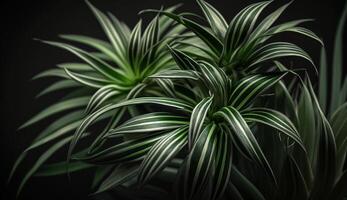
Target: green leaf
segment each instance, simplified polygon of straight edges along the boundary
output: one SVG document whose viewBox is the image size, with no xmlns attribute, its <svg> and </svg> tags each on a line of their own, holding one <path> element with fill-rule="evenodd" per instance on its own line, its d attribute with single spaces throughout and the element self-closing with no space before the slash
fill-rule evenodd
<svg viewBox="0 0 347 200">
<path fill-rule="evenodd" d="M 343 103 L 347 101 L 346 97 L 347 99 L 347 75 L 344 80 L 344 82 L 340 91 L 340 97 L 338 103 L 338 105 L 342 105 Z"/>
<path fill-rule="evenodd" d="M 286 156 L 285 163 L 284 161 L 283 166 L 281 170 L 280 183 L 277 198 L 280 199 L 308 199 L 308 194 L 309 194 L 307 186 L 305 180 L 299 167 L 295 161 L 291 156 Z"/>
<path fill-rule="evenodd" d="M 327 89 L 328 85 L 327 70 L 327 62 L 325 49 L 323 46 L 321 49 L 320 57 L 320 61 L 319 80 L 319 101 L 323 112 L 326 112 L 327 108 Z"/>
<path fill-rule="evenodd" d="M 96 189 L 97 186 L 99 186 L 101 181 L 103 181 L 103 178 L 104 180 L 106 176 L 110 174 L 110 172 L 114 169 L 114 165 L 107 165 L 105 166 L 98 166 L 95 171 L 91 187 L 92 189 Z"/>
<path fill-rule="evenodd" d="M 245 191 L 241 194 L 246 197 L 244 198 L 246 199 L 265 200 L 265 198 L 264 196 L 254 184 L 245 176 L 233 165 L 231 176 L 232 183 L 241 191 Z"/>
<path fill-rule="evenodd" d="M 77 73 L 70 71 L 67 69 L 65 69 L 66 74 L 73 80 L 80 84 L 94 88 L 100 88 L 106 85 L 110 84 L 110 81 L 106 80 L 107 79 L 100 78 L 93 76 L 89 75 L 85 75 L 81 73 Z"/>
<path fill-rule="evenodd" d="M 111 80 L 116 82 L 118 83 L 122 83 L 127 81 L 127 78 L 126 78 L 124 73 L 119 70 L 114 68 L 105 62 L 85 51 L 67 44 L 63 43 L 47 41 L 41 41 L 44 43 L 50 44 L 50 45 L 62 48 L 63 49 L 67 50 L 74 54 L 83 60 L 96 70 L 98 72 Z"/>
<path fill-rule="evenodd" d="M 169 79 L 155 79 L 156 84 L 157 83 L 167 96 L 175 98 L 173 97 L 177 96 L 175 94 L 175 90 L 173 82 Z"/>
<path fill-rule="evenodd" d="M 43 165 L 34 175 L 40 177 L 53 176 L 65 174 L 72 172 L 75 172 L 87 169 L 94 167 L 94 165 L 78 162 L 73 162 L 68 164 L 64 161 L 65 162 L 60 162 L 52 164 Z M 68 168 L 68 173 L 67 171 Z"/>
<path fill-rule="evenodd" d="M 246 77 L 243 79 L 236 85 L 231 94 L 229 102 L 230 102 L 230 105 L 238 109 L 242 109 L 246 107 L 259 95 L 274 85 L 288 73 L 285 72 L 277 73 L 265 75 L 259 75 L 259 74 Z"/>
<path fill-rule="evenodd" d="M 141 104 L 157 104 L 171 107 L 179 109 L 186 111 L 191 112 L 193 108 L 191 105 L 184 101 L 172 98 L 158 97 L 139 97 L 141 98 L 136 98 L 127 100 L 119 103 L 106 105 L 85 118 L 85 119 L 81 124 L 79 128 L 75 131 L 74 137 L 70 145 L 68 155 L 68 159 L 70 159 L 71 154 L 79 139 L 90 124 L 91 124 L 98 118 L 106 113 L 107 113 L 113 110 L 118 109 L 125 106 Z"/>
<path fill-rule="evenodd" d="M 213 97 L 208 97 L 206 98 L 205 98 L 197 104 L 192 112 L 189 125 L 189 130 L 188 145 L 189 149 L 191 149 L 200 135 L 203 129 L 203 127 L 205 123 L 205 119 L 210 107 L 212 103 Z"/>
<path fill-rule="evenodd" d="M 140 115 L 132 118 L 128 120 L 105 135 L 105 137 L 113 137 L 119 134 L 127 134 L 146 133 L 151 134 L 152 132 L 168 130 L 177 128 L 183 125 L 187 125 L 188 121 L 186 117 L 177 116 L 170 113 L 160 112 L 152 112 L 152 113 Z"/>
<path fill-rule="evenodd" d="M 299 34 L 315 40 L 321 44 L 323 46 L 325 45 L 324 44 L 322 40 L 313 32 L 305 28 L 296 26 L 304 22 L 310 21 L 314 21 L 311 19 L 298 19 L 300 20 L 295 20 L 287 22 L 274 26 L 270 28 L 259 36 L 256 41 L 250 41 L 248 44 L 252 47 L 259 45 L 263 43 L 269 39 L 280 33 L 287 32 L 292 32 L 297 33 Z"/>
<path fill-rule="evenodd" d="M 190 70 L 199 72 L 200 70 L 200 65 L 195 61 L 187 55 L 181 51 L 178 50 L 170 47 L 169 45 L 168 47 L 172 56 L 179 67 L 183 70 Z"/>
<path fill-rule="evenodd" d="M 94 93 L 92 97 L 91 97 L 86 109 L 86 114 L 89 114 L 94 111 L 103 103 L 109 99 L 119 95 L 124 88 L 118 86 L 114 84 L 112 84 L 104 86 Z M 119 97 L 118 98 L 119 100 Z"/>
<path fill-rule="evenodd" d="M 168 164 L 187 143 L 187 126 L 183 126 L 175 130 L 165 136 L 161 139 L 155 144 L 153 146 L 146 156 L 141 165 L 138 178 L 138 182 L 142 185 L 153 177 L 166 167 Z"/>
<path fill-rule="evenodd" d="M 148 10 L 145 12 L 155 12 L 166 15 L 168 17 L 174 20 L 183 25 L 188 29 L 195 33 L 216 55 L 220 55 L 222 50 L 223 45 L 222 44 L 217 38 L 204 27 L 193 21 L 178 15 L 171 13 L 162 11 L 154 10 Z"/>
<path fill-rule="evenodd" d="M 54 114 L 68 110 L 75 108 L 83 107 L 83 106 L 87 105 L 89 98 L 90 97 L 76 97 L 78 98 L 69 99 L 59 102 L 50 106 L 46 108 L 22 125 L 19 129 L 21 129 L 31 125 L 50 116 Z"/>
<path fill-rule="evenodd" d="M 81 43 L 92 47 L 98 50 L 104 55 L 108 57 L 117 64 L 117 65 L 125 70 L 128 70 L 128 68 L 126 68 L 126 61 L 124 61 L 124 57 L 120 57 L 122 56 L 118 54 L 120 53 L 116 51 L 115 52 L 112 46 L 106 42 L 101 40 L 86 36 L 78 35 L 60 35 L 61 38 Z"/>
<path fill-rule="evenodd" d="M 234 107 L 230 106 L 231 107 L 225 107 L 218 111 L 214 115 L 223 119 L 230 128 L 230 133 L 232 138 L 238 142 L 236 145 L 240 146 L 244 149 L 244 153 L 258 163 L 267 173 L 276 185 L 277 182 L 273 172 L 265 156 L 253 134 L 246 122 L 242 116 Z"/>
<path fill-rule="evenodd" d="M 25 151 L 29 151 L 34 149 L 62 136 L 78 128 L 82 121 L 82 118 L 81 120 L 73 121 L 72 123 L 64 125 L 64 126 L 51 133 L 46 135 L 47 136 L 42 136 L 38 139 L 32 144 L 27 148 L 26 147 Z"/>
<path fill-rule="evenodd" d="M 265 108 L 251 108 L 246 111 L 242 112 L 242 115 L 246 121 L 255 122 L 261 123 L 272 127 L 278 130 L 283 133 L 287 136 L 294 140 L 297 144 L 299 144 L 301 148 L 305 151 L 305 148 L 297 130 L 293 123 L 283 114 L 277 111 L 271 109 Z"/>
<path fill-rule="evenodd" d="M 35 173 L 41 166 L 41 165 L 49 159 L 56 151 L 69 142 L 72 138 L 72 136 L 65 138 L 62 140 L 53 145 L 42 154 L 38 159 L 33 166 L 26 174 L 22 180 L 20 185 L 17 191 L 17 198 L 21 192 L 23 188 L 27 182 Z"/>
<path fill-rule="evenodd" d="M 138 164 L 128 163 L 130 164 L 121 164 L 116 167 L 112 172 L 101 184 L 97 190 L 93 195 L 113 189 L 119 186 L 135 177 L 137 175 L 138 167 L 139 167 Z"/>
<path fill-rule="evenodd" d="M 62 63 L 57 65 L 57 67 L 58 67 L 62 69 L 66 69 L 74 71 L 86 72 L 90 72 L 94 71 L 92 67 L 88 64 L 84 63 L 74 63 L 68 62 L 70 63 Z"/>
<path fill-rule="evenodd" d="M 143 34 L 142 39 L 142 51 L 142 55 L 148 54 L 147 57 L 152 58 L 152 54 L 153 56 L 155 53 L 155 48 L 154 48 L 159 41 L 160 37 L 159 32 L 159 17 L 157 16 L 154 18 L 153 18 L 149 25 L 146 28 Z"/>
<path fill-rule="evenodd" d="M 121 143 L 96 152 L 93 152 L 88 155 L 83 155 L 79 157 L 72 158 L 77 161 L 81 161 L 89 163 L 101 165 L 110 164 L 117 164 L 130 161 L 135 161 L 143 159 L 143 158 L 154 144 L 166 134 L 158 133 L 136 139 L 126 141 Z"/>
<path fill-rule="evenodd" d="M 212 172 L 213 166 L 213 160 L 215 156 L 217 144 L 216 136 L 217 134 L 216 130 L 217 126 L 213 123 L 211 123 L 203 130 L 188 156 L 186 163 L 182 166 L 180 175 L 177 183 L 178 189 L 178 199 L 193 199 L 202 198 L 204 193 L 206 192 L 205 188 L 210 180 L 210 176 Z"/>
<path fill-rule="evenodd" d="M 162 71 L 150 76 L 150 78 L 155 78 L 172 79 L 186 79 L 197 80 L 199 79 L 199 75 L 196 71 L 190 70 L 166 70 Z"/>
<path fill-rule="evenodd" d="M 238 48 L 241 43 L 245 42 L 252 30 L 255 24 L 258 17 L 262 11 L 271 1 L 265 1 L 263 2 L 256 3 L 248 6 L 238 13 L 233 19 L 229 25 L 228 29 L 225 36 L 223 52 L 223 57 L 227 60 L 228 64 L 231 60 L 233 52 Z"/>
<path fill-rule="evenodd" d="M 63 90 L 72 88 L 76 88 L 76 87 L 80 86 L 80 84 L 75 82 L 76 81 L 66 80 L 62 80 L 54 83 L 47 87 L 43 90 L 37 95 L 36 94 L 36 98 L 40 97 L 49 93 L 54 92 L 59 90 Z"/>
<path fill-rule="evenodd" d="M 247 67 L 248 72 L 249 71 L 255 68 L 256 66 L 257 65 L 262 63 L 266 61 L 273 60 L 279 58 L 292 56 L 290 57 L 298 57 L 303 58 L 310 62 L 313 65 L 316 72 L 318 75 L 318 72 L 313 61 L 309 55 L 302 49 L 296 45 L 292 44 L 293 43 L 281 42 L 274 42 L 265 45 L 261 47 L 254 52 L 253 52 L 251 56 L 247 59 L 249 63 Z"/>
<path fill-rule="evenodd" d="M 223 16 L 212 6 L 208 3 L 203 0 L 197 0 L 198 3 L 208 21 L 210 25 L 210 26 L 216 35 L 216 36 L 223 39 L 228 26 Z"/>
<path fill-rule="evenodd" d="M 330 113 L 333 113 L 335 109 L 339 106 L 338 103 L 339 92 L 340 92 L 342 82 L 343 58 L 343 32 L 347 15 L 347 5 L 346 3 L 341 17 L 339 21 L 338 26 L 335 37 L 334 50 L 333 54 L 332 73 L 332 84 L 330 109 Z"/>
<path fill-rule="evenodd" d="M 130 65 L 134 71 L 139 70 L 137 69 L 137 65 L 140 61 L 141 45 L 141 35 L 142 21 L 140 20 L 136 25 L 131 34 L 128 49 L 128 53 L 127 53 L 130 64 Z"/>
<path fill-rule="evenodd" d="M 343 200 L 347 196 L 347 192 L 345 188 L 347 187 L 347 171 L 344 171 L 343 175 L 340 177 L 334 186 L 334 188 L 330 195 L 329 199 L 339 200 Z"/>
<path fill-rule="evenodd" d="M 337 173 L 341 174 L 343 171 L 346 158 L 347 146 L 347 102 L 346 102 L 337 109 L 333 114 L 330 121 L 333 132 L 335 136 L 337 151 Z"/>
<path fill-rule="evenodd" d="M 319 146 L 316 164 L 317 167 L 315 176 L 315 180 L 311 194 L 311 198 L 325 198 L 331 190 L 335 181 L 336 171 L 336 145 L 335 140 L 332 129 L 329 123 L 321 109 L 318 101 L 316 97 L 311 83 L 309 79 L 308 80 L 307 86 L 313 101 L 314 108 L 317 116 L 320 129 L 319 142 Z"/>
<path fill-rule="evenodd" d="M 232 140 L 229 134 L 223 131 L 219 135 L 218 133 L 217 144 L 218 144 L 216 152 L 215 162 L 214 179 L 212 199 L 219 199 L 223 196 L 226 189 L 230 181 L 232 169 Z"/>
<path fill-rule="evenodd" d="M 109 18 L 104 14 L 96 8 L 88 1 L 86 1 L 87 5 L 88 5 L 95 15 L 106 35 L 110 41 L 117 53 L 121 52 L 120 56 L 125 55 L 125 44 L 122 42 L 124 42 L 122 39 L 122 32 L 118 32 L 119 30 L 114 26 Z"/>
<path fill-rule="evenodd" d="M 266 17 L 255 29 L 251 34 L 249 37 L 249 41 L 251 41 L 255 40 L 262 34 L 268 30 L 279 17 L 283 12 L 291 3 L 291 2 L 288 3 L 282 6 Z"/>
<path fill-rule="evenodd" d="M 298 119 L 298 130 L 301 135 L 301 139 L 302 137 L 307 152 L 307 156 L 311 164 L 313 164 L 317 156 L 318 142 L 318 138 L 317 133 L 318 129 L 316 126 L 316 119 L 314 105 L 313 100 L 307 88 L 308 87 L 302 86 L 301 90 L 302 90 L 297 107 Z"/>
<path fill-rule="evenodd" d="M 310 30 L 303 27 L 294 27 L 286 29 L 286 31 L 291 32 L 299 33 L 300 34 L 308 37 L 315 40 L 321 44 L 323 47 L 324 45 L 324 44 L 322 40 L 313 32 Z"/>
<path fill-rule="evenodd" d="M 43 78 L 52 77 L 57 77 L 67 79 L 68 77 L 66 73 L 65 74 L 64 70 L 60 69 L 48 69 L 50 70 L 46 70 L 38 74 L 31 79 L 34 80 L 35 80 Z"/>
</svg>

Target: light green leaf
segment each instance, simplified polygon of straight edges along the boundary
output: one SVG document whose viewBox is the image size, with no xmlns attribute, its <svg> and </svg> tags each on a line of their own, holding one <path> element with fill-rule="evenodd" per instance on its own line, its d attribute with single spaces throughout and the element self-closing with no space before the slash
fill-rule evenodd
<svg viewBox="0 0 347 200">
<path fill-rule="evenodd" d="M 67 110 L 71 110 L 70 109 L 82 107 L 87 105 L 89 98 L 90 97 L 76 97 L 78 98 L 69 99 L 59 102 L 50 106 L 46 108 L 22 125 L 19 129 L 21 129 L 31 125 L 54 114 Z"/>
</svg>

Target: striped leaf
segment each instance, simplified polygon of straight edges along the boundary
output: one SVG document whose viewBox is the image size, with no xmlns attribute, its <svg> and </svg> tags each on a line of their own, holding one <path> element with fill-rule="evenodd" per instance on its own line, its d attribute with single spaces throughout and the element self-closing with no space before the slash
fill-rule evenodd
<svg viewBox="0 0 347 200">
<path fill-rule="evenodd" d="M 181 51 L 174 49 L 169 46 L 168 47 L 169 49 L 171 54 L 178 66 L 179 67 L 183 70 L 190 70 L 199 72 L 200 70 L 200 65 L 195 61 L 187 55 Z"/>
<path fill-rule="evenodd" d="M 183 110 L 187 112 L 190 112 L 194 109 L 191 105 L 184 101 L 172 98 L 158 97 L 139 97 L 141 98 L 137 98 L 126 100 L 126 101 L 114 104 L 107 105 L 103 107 L 86 117 L 74 134 L 74 137 L 70 144 L 68 155 L 68 159 L 70 159 L 71 154 L 77 143 L 80 138 L 88 127 L 97 119 L 101 116 L 113 110 L 115 110 L 125 106 L 135 105 L 142 104 L 157 104 L 171 107 Z"/>
<path fill-rule="evenodd" d="M 200 135 L 197 141 L 193 147 L 185 163 L 182 167 L 177 184 L 178 190 L 178 199 L 186 200 L 202 198 L 205 194 L 207 190 L 205 190 L 208 183 L 212 174 L 213 165 L 217 146 L 217 141 L 216 137 L 217 133 L 217 126 L 213 123 L 205 127 L 203 131 Z"/>
<path fill-rule="evenodd" d="M 155 81 L 164 92 L 167 96 L 171 97 L 175 97 L 176 96 L 175 94 L 175 90 L 173 82 L 169 79 L 155 79 Z"/>
<path fill-rule="evenodd" d="M 64 49 L 71 52 L 90 65 L 94 70 L 98 72 L 104 76 L 117 83 L 121 83 L 125 81 L 126 83 L 127 79 L 121 71 L 114 68 L 105 62 L 85 51 L 70 45 L 63 43 L 47 41 L 41 41 L 44 43 Z"/>
<path fill-rule="evenodd" d="M 286 29 L 287 32 L 294 32 L 305 36 L 315 40 L 321 44 L 323 46 L 324 44 L 322 40 L 313 32 L 310 30 L 303 27 L 294 27 Z"/>
<path fill-rule="evenodd" d="M 141 165 L 138 178 L 138 183 L 143 184 L 149 180 L 161 171 L 177 154 L 187 143 L 187 125 L 177 129 L 168 134 L 158 141 L 151 149 L 146 156 Z"/>
<path fill-rule="evenodd" d="M 154 46 L 155 45 L 156 45 L 159 40 L 159 17 L 157 16 L 154 18 L 153 18 L 149 25 L 146 28 L 143 34 L 142 38 L 143 42 L 142 45 L 142 55 L 146 54 L 147 51 L 152 51 Z M 151 57 L 150 55 L 147 57 Z M 151 52 L 150 54 L 152 54 Z"/>
<path fill-rule="evenodd" d="M 100 88 L 111 83 L 111 82 L 103 78 L 98 77 L 89 75 L 85 75 L 81 73 L 77 73 L 70 71 L 67 69 L 65 69 L 66 74 L 73 80 L 80 84 L 94 88 Z"/>
<path fill-rule="evenodd" d="M 273 26 L 267 30 L 267 31 L 263 33 L 264 36 L 268 36 L 261 39 L 259 40 L 262 42 L 266 41 L 267 39 L 271 38 L 271 36 L 275 35 L 275 34 L 287 31 L 289 29 L 295 28 L 296 27 L 301 24 L 305 22 L 314 21 L 311 19 L 301 19 L 297 20 L 294 20 L 286 22 L 279 24 L 280 25 Z"/>
<path fill-rule="evenodd" d="M 232 142 L 231 138 L 229 134 L 223 131 L 223 132 L 219 133 L 217 137 L 217 147 L 215 160 L 214 181 L 213 187 L 212 192 L 213 190 L 212 198 L 210 199 L 219 199 L 223 196 L 226 189 L 229 183 L 231 178 L 232 166 L 232 162 L 233 158 L 232 153 Z"/>
<path fill-rule="evenodd" d="M 197 104 L 192 112 L 189 125 L 189 130 L 188 145 L 189 149 L 191 149 L 195 143 L 197 139 L 198 139 L 200 134 L 203 129 L 203 128 L 205 121 L 206 116 L 209 110 L 212 103 L 213 97 L 208 97 L 204 99 Z"/>
<path fill-rule="evenodd" d="M 127 53 L 130 64 L 134 71 L 135 71 L 135 69 L 140 60 L 141 46 L 141 35 L 142 21 L 140 20 L 136 25 L 131 34 L 128 49 L 128 53 Z"/>
<path fill-rule="evenodd" d="M 74 156 L 73 160 L 87 162 L 85 163 L 99 164 L 97 165 L 115 164 L 124 162 L 131 161 L 141 160 L 155 143 L 162 138 L 166 134 L 152 134 L 152 135 L 132 140 L 129 140 L 102 150 L 96 152 L 92 152 L 91 154 L 83 156 L 75 157 Z"/>
<path fill-rule="evenodd" d="M 286 73 L 287 72 L 282 72 L 284 73 L 276 73 L 264 75 L 255 75 L 249 76 L 243 79 L 236 85 L 232 91 L 229 102 L 230 102 L 230 105 L 238 109 L 242 109 L 246 107 L 260 94 L 270 88 L 280 80 Z"/>
<path fill-rule="evenodd" d="M 235 108 L 230 106 L 231 107 L 225 107 L 219 111 L 214 114 L 215 116 L 223 119 L 230 128 L 230 133 L 235 140 L 236 138 L 238 144 L 235 144 L 242 147 L 245 152 L 244 153 L 255 161 L 261 166 L 262 166 L 273 181 L 276 185 L 277 182 L 273 172 L 266 158 L 257 141 L 242 115 Z"/>
<path fill-rule="evenodd" d="M 108 17 L 99 10 L 92 5 L 89 1 L 85 1 L 87 2 L 87 4 L 93 12 L 100 24 L 106 35 L 115 49 L 116 49 L 119 51 L 116 53 L 121 52 L 124 56 L 125 44 L 122 42 L 124 42 L 122 39 L 122 33 L 116 28 Z"/>
<path fill-rule="evenodd" d="M 259 36 L 268 30 L 279 17 L 283 12 L 291 3 L 291 2 L 288 3 L 282 6 L 269 15 L 263 20 L 262 21 L 255 29 L 251 34 L 249 37 L 249 41 L 252 41 L 258 39 Z"/>
<path fill-rule="evenodd" d="M 206 28 L 191 20 L 185 18 L 181 18 L 181 24 L 183 21 L 183 26 L 184 24 L 187 28 L 188 29 L 195 33 L 202 41 L 206 43 L 206 44 L 216 55 L 220 55 L 222 52 L 223 46 L 220 40 L 219 39 L 209 32 Z"/>
<path fill-rule="evenodd" d="M 91 97 L 86 109 L 86 114 L 90 114 L 93 111 L 104 102 L 107 100 L 120 94 L 121 93 L 120 89 L 121 90 L 125 89 L 117 86 L 118 85 L 111 84 L 113 85 L 108 85 L 104 86 L 94 93 L 92 97 Z"/>
<path fill-rule="evenodd" d="M 166 70 L 155 74 L 149 77 L 151 78 L 155 78 L 170 79 L 186 79 L 197 80 L 199 79 L 199 75 L 196 71 L 190 70 Z"/>
<path fill-rule="evenodd" d="M 160 112 L 152 112 L 154 113 L 145 114 L 134 117 L 125 122 L 119 126 L 112 130 L 107 134 L 106 133 L 106 137 L 114 137 L 115 135 L 122 134 L 126 134 L 147 133 L 152 133 L 152 132 L 168 130 L 177 128 L 183 125 L 188 125 L 187 118 L 180 116 L 176 116 L 170 113 Z"/>
<path fill-rule="evenodd" d="M 292 56 L 293 57 L 298 57 L 303 58 L 310 62 L 314 67 L 315 65 L 311 58 L 304 50 L 297 46 L 293 44 L 284 42 L 274 42 L 263 46 L 252 53 L 248 59 L 249 64 L 247 68 L 248 71 L 254 69 L 257 65 L 266 61 L 273 60 L 279 58 Z M 315 67 L 316 72 L 318 73 Z"/>
<path fill-rule="evenodd" d="M 112 45 L 104 41 L 87 36 L 77 35 L 60 35 L 61 38 L 71 41 L 78 42 L 82 44 L 87 45 L 99 51 L 102 55 L 107 57 L 117 64 L 117 66 L 118 66 L 127 71 L 128 71 L 128 68 L 124 67 L 126 66 L 126 62 L 122 56 L 117 52 L 114 51 Z"/>
<path fill-rule="evenodd" d="M 247 122 L 255 122 L 267 125 L 276 129 L 283 133 L 287 136 L 294 140 L 295 142 L 301 146 L 305 152 L 305 148 L 300 136 L 296 128 L 292 122 L 283 114 L 277 111 L 271 109 L 265 108 L 252 108 L 242 112 L 242 115 Z"/>
<path fill-rule="evenodd" d="M 147 10 L 144 12 L 156 12 L 164 15 L 170 18 L 183 25 L 189 30 L 193 32 L 211 49 L 216 55 L 220 55 L 222 50 L 222 44 L 217 37 L 216 37 L 211 33 L 204 27 L 193 21 L 178 15 L 171 13 L 163 11 L 153 10 Z"/>
<path fill-rule="evenodd" d="M 72 70 L 72 71 L 76 71 L 91 72 L 95 70 L 88 64 L 84 63 L 77 63 L 69 62 L 67 63 L 62 63 L 57 65 L 58 68 Z"/>
<path fill-rule="evenodd" d="M 228 98 L 228 93 L 230 90 L 230 80 L 223 70 L 221 68 L 213 66 L 207 62 L 203 62 L 200 64 L 201 68 L 201 76 L 203 81 L 212 94 L 214 94 L 216 103 L 218 105 L 223 105 L 227 104 Z"/>
<path fill-rule="evenodd" d="M 231 57 L 232 54 L 237 47 L 243 42 L 247 39 L 255 24 L 258 17 L 262 11 L 271 1 L 266 1 L 264 2 L 263 2 L 252 4 L 248 6 L 238 13 L 233 19 L 229 25 L 228 29 L 225 36 L 223 52 L 223 57 L 230 61 Z"/>
<path fill-rule="evenodd" d="M 202 10 L 206 18 L 210 25 L 210 26 L 216 35 L 216 36 L 220 38 L 224 38 L 225 33 L 227 29 L 228 25 L 225 20 L 223 16 L 211 5 L 203 0 L 197 0 L 197 2 Z"/>
</svg>

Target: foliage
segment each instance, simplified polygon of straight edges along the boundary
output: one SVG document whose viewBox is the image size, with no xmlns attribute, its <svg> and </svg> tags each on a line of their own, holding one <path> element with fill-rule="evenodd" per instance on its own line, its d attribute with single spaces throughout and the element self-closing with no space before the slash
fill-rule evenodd
<svg viewBox="0 0 347 200">
<path fill-rule="evenodd" d="M 296 20 L 274 25 L 277 19 L 290 4 L 284 5 L 260 20 L 259 16 L 272 1 L 254 3 L 241 10 L 228 24 L 224 18 L 213 6 L 202 0 L 196 0 L 204 16 L 187 13 L 176 14 L 176 6 L 166 9 L 141 11 L 156 15 L 142 33 L 141 21 L 131 30 L 111 14 L 106 15 L 88 3 L 106 34 L 108 42 L 80 35 L 62 35 L 63 39 L 92 47 L 97 52 L 89 52 L 66 43 L 46 41 L 42 42 L 70 51 L 81 59 L 84 63 L 64 63 L 33 78 L 39 78 L 56 76 L 62 79 L 47 87 L 39 96 L 60 90 L 70 91 L 64 98 L 40 112 L 22 126 L 24 128 L 59 113 L 65 113 L 49 125 L 20 156 L 15 164 L 10 176 L 29 153 L 46 144 L 50 144 L 24 178 L 19 188 L 19 192 L 31 176 L 49 176 L 75 172 L 86 169 L 95 171 L 93 186 L 96 194 L 111 190 L 138 190 L 136 194 L 127 194 L 135 198 L 169 198 L 171 190 L 162 186 L 172 184 L 176 199 L 341 199 L 345 196 L 346 174 L 344 167 L 347 148 L 346 122 L 347 116 L 346 92 L 347 82 L 341 83 L 342 59 L 342 31 L 346 16 L 345 10 L 337 31 L 333 67 L 332 99 L 327 98 L 326 58 L 323 53 L 320 67 L 319 98 L 317 98 L 309 76 L 298 69 L 287 67 L 285 63 L 292 57 L 304 58 L 318 72 L 310 55 L 300 47 L 287 41 L 276 41 L 276 36 L 284 32 L 299 34 L 323 43 L 313 32 L 299 25 L 310 20 Z M 59 163 L 45 164 L 57 150 L 69 144 L 67 160 Z M 208 25 L 199 22 L 204 18 Z M 340 91 L 341 98 L 335 98 Z"/>
</svg>

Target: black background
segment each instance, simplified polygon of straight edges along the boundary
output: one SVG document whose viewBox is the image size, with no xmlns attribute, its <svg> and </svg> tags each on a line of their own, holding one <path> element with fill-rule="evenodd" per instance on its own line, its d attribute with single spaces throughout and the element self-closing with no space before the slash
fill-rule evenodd
<svg viewBox="0 0 347 200">
<path fill-rule="evenodd" d="M 33 97 L 52 80 L 29 81 L 32 76 L 46 69 L 53 68 L 56 64 L 76 60 L 74 56 L 59 49 L 45 45 L 33 40 L 35 38 L 54 40 L 59 40 L 57 35 L 63 33 L 88 35 L 100 38 L 106 38 L 93 15 L 86 5 L 84 1 L 80 0 L 39 1 L 31 0 L 29 1 L 2 1 L 1 10 L 1 62 L 0 66 L 1 72 L 1 118 L 1 155 L 0 159 L 1 171 L 1 196 L 5 199 L 15 199 L 15 190 L 24 174 L 30 167 L 36 157 L 35 153 L 31 155 L 20 168 L 13 181 L 9 186 L 5 183 L 11 166 L 21 151 L 29 144 L 31 140 L 50 121 L 46 121 L 42 123 L 20 131 L 15 130 L 32 115 L 53 101 L 62 94 L 53 95 L 39 99 Z M 327 48 L 329 59 L 331 59 L 333 43 L 337 23 L 344 4 L 344 0 L 295 0 L 279 21 L 302 18 L 312 18 L 316 20 L 306 26 L 323 38 Z M 87 173 L 81 173 L 72 176 L 72 182 L 69 184 L 66 177 L 35 178 L 29 181 L 24 189 L 20 199 L 88 199 L 90 179 Z M 161 5 L 168 6 L 182 2 L 175 0 L 93 0 L 93 4 L 103 11 L 111 11 L 121 20 L 126 22 L 131 28 L 140 17 L 136 14 L 141 10 L 147 8 L 160 8 Z M 255 0 L 216 0 L 210 1 L 229 21 L 238 11 Z M 287 40 L 296 42 L 309 52 L 318 64 L 319 58 L 320 46 L 314 42 L 294 35 L 285 35 Z M 186 1 L 181 10 L 200 12 L 195 1 Z M 269 12 L 288 1 L 276 0 L 265 13 Z M 300 63 L 300 65 L 307 65 L 307 63 Z"/>
</svg>

